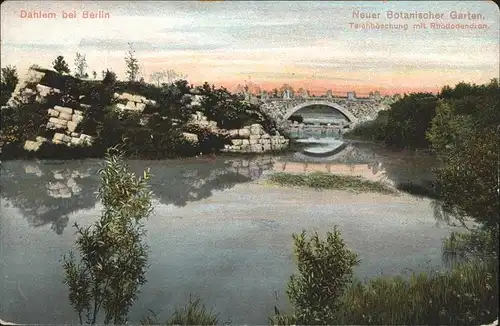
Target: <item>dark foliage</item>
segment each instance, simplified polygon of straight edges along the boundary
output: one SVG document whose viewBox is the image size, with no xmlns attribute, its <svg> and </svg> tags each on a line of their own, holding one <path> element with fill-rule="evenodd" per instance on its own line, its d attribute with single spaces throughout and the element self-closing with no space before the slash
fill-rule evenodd
<svg viewBox="0 0 500 326">
<path fill-rule="evenodd" d="M 296 121 L 297 123 L 301 123 L 305 120 L 304 119 L 302 116 L 298 115 L 293 115 L 287 120 L 294 122 Z"/>
<path fill-rule="evenodd" d="M 1 69 L 1 81 L 0 106 L 4 105 L 7 103 L 19 80 L 16 67 L 10 66 L 5 67 Z"/>
</svg>

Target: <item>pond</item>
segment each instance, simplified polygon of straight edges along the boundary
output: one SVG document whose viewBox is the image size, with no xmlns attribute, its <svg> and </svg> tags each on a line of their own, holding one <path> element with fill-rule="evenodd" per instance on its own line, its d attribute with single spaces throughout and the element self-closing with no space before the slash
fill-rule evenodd
<svg viewBox="0 0 500 326">
<path fill-rule="evenodd" d="M 322 171 L 363 177 L 393 184 L 432 179 L 432 159 L 405 153 L 395 153 L 365 144 L 348 143 L 344 149 L 327 157 L 311 157 L 301 152 L 280 156 L 230 157 L 153 161 L 129 161 L 131 168 L 138 173 L 149 167 L 154 175 L 151 184 L 155 197 L 155 211 L 147 223 L 147 242 L 150 247 L 148 281 L 130 314 L 130 322 L 138 322 L 151 309 L 164 319 L 189 300 L 189 295 L 199 296 L 208 307 L 220 313 L 221 318 L 237 324 L 266 324 L 275 304 L 286 307 L 285 285 L 294 269 L 292 234 L 303 230 L 324 232 L 338 225 L 348 246 L 360 255 L 361 263 L 356 269 L 356 275 L 362 278 L 385 274 L 400 274 L 406 270 L 421 271 L 441 267 L 441 241 L 454 228 L 435 221 L 436 203 L 431 200 L 406 195 L 392 196 L 373 193 L 354 193 L 346 191 L 327 191 L 269 186 L 262 181 L 273 171 L 303 172 Z M 1 172 L 0 262 L 2 266 L 0 309 L 0 319 L 21 323 L 77 323 L 77 317 L 69 305 L 60 262 L 61 255 L 74 247 L 74 221 L 86 226 L 98 217 L 101 207 L 95 196 L 99 183 L 98 170 L 101 160 L 75 160 L 71 161 L 2 161 Z"/>
</svg>

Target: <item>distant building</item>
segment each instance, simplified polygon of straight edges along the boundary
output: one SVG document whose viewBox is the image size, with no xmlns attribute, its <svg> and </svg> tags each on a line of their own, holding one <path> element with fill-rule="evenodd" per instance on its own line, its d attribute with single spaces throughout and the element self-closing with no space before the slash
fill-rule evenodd
<svg viewBox="0 0 500 326">
<path fill-rule="evenodd" d="M 352 92 L 348 92 L 347 94 L 347 98 L 351 100 L 357 99 L 356 98 L 356 94 L 353 90 Z"/>
</svg>

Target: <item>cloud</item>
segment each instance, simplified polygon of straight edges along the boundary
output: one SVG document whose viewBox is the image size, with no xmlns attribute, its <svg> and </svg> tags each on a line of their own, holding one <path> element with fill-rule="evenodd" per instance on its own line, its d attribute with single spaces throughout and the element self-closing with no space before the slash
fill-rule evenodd
<svg viewBox="0 0 500 326">
<path fill-rule="evenodd" d="M 32 43 L 26 44 L 22 43 L 2 43 L 2 51 L 16 50 L 33 51 L 31 50 L 58 51 L 64 50 L 68 47 L 67 46 L 63 44 L 54 44 Z"/>
<path fill-rule="evenodd" d="M 243 73 L 252 76 L 258 76 L 259 79 L 266 79 L 264 78 L 273 79 L 296 80 L 319 80 L 340 81 L 359 82 L 363 82 L 367 80 L 349 77 L 338 77 L 330 75 L 320 73 L 288 72 L 274 72 L 252 71 L 248 70 Z"/>
<path fill-rule="evenodd" d="M 426 70 L 443 69 L 477 70 L 493 70 L 499 64 L 494 62 L 486 63 L 451 62 L 427 62 L 423 60 L 414 61 L 416 60 L 395 61 L 390 58 L 385 59 L 381 58 L 371 59 L 367 58 L 362 61 L 354 62 L 351 60 L 344 60 L 325 62 L 302 62 L 296 63 L 296 66 L 304 68 L 314 68 L 328 70 L 349 71 L 356 70 L 371 71 L 369 72 L 379 71 L 383 72 L 389 69 L 393 70 L 412 69 Z"/>
<path fill-rule="evenodd" d="M 145 52 L 152 51 L 156 52 L 161 51 L 187 51 L 210 50 L 214 50 L 223 48 L 225 44 L 191 44 L 187 43 L 183 44 L 179 44 L 175 42 L 158 41 L 158 42 L 135 41 L 130 43 L 132 43 L 133 49 L 139 52 Z M 97 49 L 105 51 L 127 51 L 129 48 L 129 42 L 119 40 L 107 39 L 97 39 L 85 38 L 80 41 L 79 46 L 82 48 Z"/>
</svg>

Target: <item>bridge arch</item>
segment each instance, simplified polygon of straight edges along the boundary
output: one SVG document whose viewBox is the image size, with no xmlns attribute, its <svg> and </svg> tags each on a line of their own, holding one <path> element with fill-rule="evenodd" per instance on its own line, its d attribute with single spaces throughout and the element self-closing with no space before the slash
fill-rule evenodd
<svg viewBox="0 0 500 326">
<path fill-rule="evenodd" d="M 283 119 L 285 121 L 289 119 L 293 114 L 302 109 L 309 106 L 318 105 L 327 106 L 332 108 L 338 111 L 345 116 L 348 121 L 352 123 L 356 123 L 357 119 L 350 111 L 338 104 L 333 102 L 327 101 L 309 101 L 302 103 L 295 106 L 290 109 L 284 114 Z"/>
</svg>

